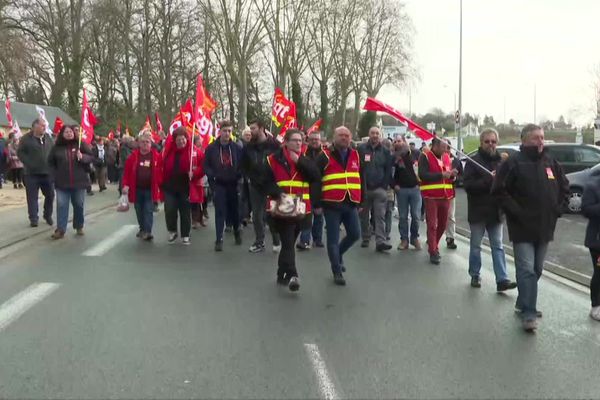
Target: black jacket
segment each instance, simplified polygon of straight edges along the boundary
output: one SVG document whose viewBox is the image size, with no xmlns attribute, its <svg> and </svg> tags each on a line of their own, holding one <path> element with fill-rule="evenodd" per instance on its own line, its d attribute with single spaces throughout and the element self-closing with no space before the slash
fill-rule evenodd
<svg viewBox="0 0 600 400">
<path fill-rule="evenodd" d="M 25 175 L 48 175 L 50 171 L 48 164 L 48 157 L 52 148 L 53 148 L 54 142 L 51 136 L 45 133 L 41 139 L 34 136 L 32 132 L 30 132 L 22 137 L 20 140 L 17 154 L 24 166 Z"/>
<path fill-rule="evenodd" d="M 241 148 L 231 140 L 227 145 L 222 145 L 218 139 L 207 147 L 205 154 L 204 165 L 204 170 L 210 185 L 216 184 L 225 185 L 236 185 L 241 178 L 241 170 L 240 166 L 241 156 Z M 230 167 L 224 167 L 222 163 L 222 152 L 229 152 L 231 156 L 232 166 Z"/>
<path fill-rule="evenodd" d="M 241 168 L 244 175 L 249 181 L 252 186 L 257 187 L 261 186 L 264 182 L 266 171 L 269 169 L 267 164 L 266 157 L 271 154 L 277 151 L 280 147 L 279 143 L 274 138 L 267 138 L 267 140 L 261 143 L 254 141 L 247 143 L 242 150 Z"/>
<path fill-rule="evenodd" d="M 568 181 L 559 163 L 548 156 L 545 151 L 539 154 L 535 148 L 521 146 L 521 151 L 514 154 L 499 166 L 492 188 L 492 194 L 497 197 L 501 207 L 506 214 L 509 235 L 511 242 L 549 242 L 553 239 L 556 222 L 561 215 L 568 198 L 569 190 Z"/>
<path fill-rule="evenodd" d="M 393 160 L 390 151 L 380 144 L 375 147 L 369 142 L 361 144 L 358 148 L 359 155 L 360 157 L 361 179 L 364 180 L 367 190 L 374 190 L 380 188 L 387 190 L 390 185 L 392 176 L 391 169 Z"/>
<path fill-rule="evenodd" d="M 90 185 L 89 170 L 89 166 L 93 159 L 92 150 L 84 143 L 81 144 L 82 160 L 78 161 L 76 155 L 78 147 L 77 141 L 72 141 L 74 142 L 62 145 L 56 145 L 52 148 L 48 157 L 48 163 L 57 189 L 86 189 Z"/>
<path fill-rule="evenodd" d="M 350 200 L 347 195 L 343 203 L 321 201 L 316 203 L 315 207 L 320 207 L 337 208 L 339 204 L 345 204 L 353 206 L 360 206 Z M 315 162 L 320 173 L 322 177 L 327 166 L 330 161 L 324 151 L 317 158 Z M 329 148 L 330 150 L 331 157 L 335 158 L 344 168 L 346 164 L 342 162 L 342 158 L 340 153 L 333 145 Z M 361 176 L 361 198 L 364 202 L 366 190 L 365 181 Z M 319 200 L 322 196 L 322 182 L 318 182 L 315 186 L 319 192 Z M 348 148 L 348 151 L 352 151 L 352 148 Z"/>
<path fill-rule="evenodd" d="M 398 155 L 400 158 L 395 161 L 393 168 L 394 170 L 393 175 L 394 185 L 403 188 L 413 188 L 418 186 L 418 180 L 415 171 L 413 162 L 414 158 L 414 153 L 407 151 Z"/>
<path fill-rule="evenodd" d="M 584 188 L 582 203 L 582 214 L 589 220 L 587 225 L 584 245 L 591 249 L 600 250 L 600 172 L 598 171 L 590 175 L 590 180 Z"/>
<path fill-rule="evenodd" d="M 468 200 L 468 223 L 497 223 L 501 222 L 501 214 L 499 204 L 496 197 L 491 195 L 491 190 L 493 182 L 493 175 L 482 170 L 483 169 L 467 159 L 464 171 L 463 181 Z M 490 155 L 480 149 L 472 158 L 476 162 L 483 166 L 489 171 L 496 171 L 501 161 L 500 155 L 497 151 L 494 155 Z"/>
</svg>

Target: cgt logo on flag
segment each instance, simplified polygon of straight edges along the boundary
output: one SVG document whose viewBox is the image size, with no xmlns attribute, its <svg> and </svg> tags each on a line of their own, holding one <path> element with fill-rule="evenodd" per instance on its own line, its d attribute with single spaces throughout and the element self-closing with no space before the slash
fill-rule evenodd
<svg viewBox="0 0 600 400">
<path fill-rule="evenodd" d="M 281 127 L 285 123 L 289 116 L 296 118 L 296 110 L 294 102 L 286 98 L 280 88 L 276 88 L 275 90 L 273 106 L 272 107 L 272 119 L 274 123 L 277 127 Z"/>
</svg>

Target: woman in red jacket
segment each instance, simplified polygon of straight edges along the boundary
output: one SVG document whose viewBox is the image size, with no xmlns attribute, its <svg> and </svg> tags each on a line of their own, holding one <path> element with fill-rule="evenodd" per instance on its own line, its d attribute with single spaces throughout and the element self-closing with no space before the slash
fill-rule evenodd
<svg viewBox="0 0 600 400">
<path fill-rule="evenodd" d="M 160 187 L 163 175 L 162 170 L 163 163 L 161 155 L 156 150 L 152 148 L 152 136 L 148 133 L 144 133 L 137 138 L 139 146 L 126 160 L 123 178 L 123 194 L 128 195 L 129 201 L 135 204 L 136 215 L 140 229 L 136 237 L 149 241 L 153 239 L 152 233 L 154 202 L 159 202 L 161 198 Z"/>
<path fill-rule="evenodd" d="M 205 227 L 203 210 L 204 196 L 203 178 L 204 174 L 203 170 L 204 152 L 202 148 L 202 137 L 196 136 L 194 139 L 194 149 L 192 153 L 192 169 L 194 173 L 192 180 L 190 182 L 190 188 L 189 195 L 191 208 L 192 224 L 192 228 L 197 229 L 199 225 Z"/>
</svg>

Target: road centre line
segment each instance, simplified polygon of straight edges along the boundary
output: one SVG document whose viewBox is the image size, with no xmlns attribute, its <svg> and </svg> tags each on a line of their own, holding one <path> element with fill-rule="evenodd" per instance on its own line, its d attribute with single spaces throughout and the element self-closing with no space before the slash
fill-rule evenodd
<svg viewBox="0 0 600 400">
<path fill-rule="evenodd" d="M 321 399 L 332 400 L 339 398 L 334 384 L 329 375 L 326 365 L 316 344 L 306 343 L 304 345 L 307 355 L 310 360 L 318 381 L 319 390 L 321 394 Z"/>
<path fill-rule="evenodd" d="M 85 256 L 90 256 L 90 257 L 103 255 L 127 236 L 133 233 L 138 227 L 137 225 L 124 225 L 110 236 L 104 239 L 91 248 L 87 250 L 82 254 Z"/>
<path fill-rule="evenodd" d="M 46 282 L 41 283 L 34 283 L 16 295 L 11 298 L 0 306 L 0 332 L 20 317 L 27 311 L 57 289 L 61 284 Z"/>
</svg>

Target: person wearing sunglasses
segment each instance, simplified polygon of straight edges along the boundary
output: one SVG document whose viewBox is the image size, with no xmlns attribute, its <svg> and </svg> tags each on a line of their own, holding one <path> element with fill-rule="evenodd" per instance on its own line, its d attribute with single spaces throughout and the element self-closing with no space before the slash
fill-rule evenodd
<svg viewBox="0 0 600 400">
<path fill-rule="evenodd" d="M 470 239 L 469 268 L 468 272 L 471 278 L 471 286 L 475 288 L 481 288 L 480 270 L 482 265 L 481 254 L 481 245 L 484 234 L 487 232 L 492 253 L 492 262 L 496 280 L 497 291 L 501 292 L 516 288 L 516 284 L 509 279 L 506 266 L 505 253 L 503 247 L 503 223 L 498 202 L 490 193 L 496 170 L 503 159 L 497 150 L 498 140 L 498 134 L 496 130 L 489 128 L 482 131 L 480 135 L 480 146 L 477 153 L 471 158 L 482 166 L 479 166 L 467 159 L 464 171 L 464 187 L 467 194 L 468 204 L 468 219 L 471 234 Z M 482 170 L 484 166 L 487 171 Z"/>
</svg>

